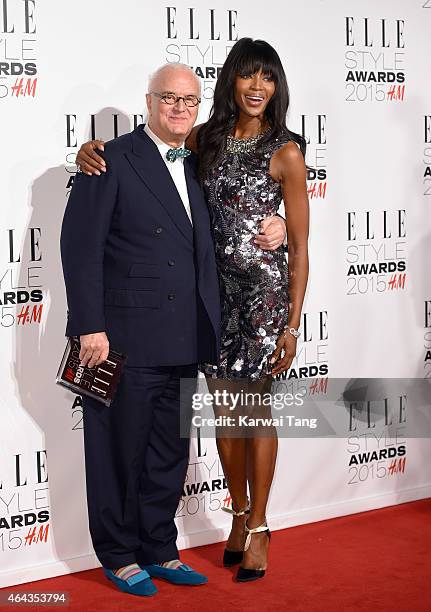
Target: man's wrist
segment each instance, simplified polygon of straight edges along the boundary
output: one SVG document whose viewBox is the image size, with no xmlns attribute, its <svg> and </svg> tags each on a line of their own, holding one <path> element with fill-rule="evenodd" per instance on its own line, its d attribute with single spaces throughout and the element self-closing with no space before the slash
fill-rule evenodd
<svg viewBox="0 0 431 612">
<path fill-rule="evenodd" d="M 287 238 L 287 230 L 285 220 L 283 216 L 282 216 L 278 213 L 275 215 L 280 221 L 283 225 L 284 230 L 285 232 L 283 241 L 281 245 L 279 245 L 283 247 L 287 250 L 288 243 Z"/>
</svg>

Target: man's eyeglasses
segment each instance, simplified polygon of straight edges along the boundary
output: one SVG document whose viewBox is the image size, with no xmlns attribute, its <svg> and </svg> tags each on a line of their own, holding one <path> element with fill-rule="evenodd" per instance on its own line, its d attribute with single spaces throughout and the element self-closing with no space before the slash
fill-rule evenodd
<svg viewBox="0 0 431 612">
<path fill-rule="evenodd" d="M 171 105 L 175 105 L 179 100 L 183 100 L 184 104 L 188 107 L 196 107 L 201 101 L 201 99 L 194 95 L 181 96 L 177 96 L 173 93 L 165 93 L 161 94 L 157 92 L 150 92 L 150 94 L 154 95 L 162 100 L 166 104 Z"/>
</svg>

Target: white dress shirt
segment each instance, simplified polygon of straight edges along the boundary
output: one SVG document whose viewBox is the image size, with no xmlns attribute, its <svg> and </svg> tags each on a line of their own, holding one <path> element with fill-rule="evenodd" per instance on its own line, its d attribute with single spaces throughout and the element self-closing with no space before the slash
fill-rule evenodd
<svg viewBox="0 0 431 612">
<path fill-rule="evenodd" d="M 151 138 L 156 145 L 170 173 L 178 192 L 190 221 L 192 224 L 192 219 L 191 210 L 187 187 L 184 168 L 184 158 L 179 158 L 175 161 L 171 162 L 166 159 L 166 154 L 171 147 L 160 139 L 149 127 L 146 123 L 144 129 L 145 133 Z"/>
</svg>

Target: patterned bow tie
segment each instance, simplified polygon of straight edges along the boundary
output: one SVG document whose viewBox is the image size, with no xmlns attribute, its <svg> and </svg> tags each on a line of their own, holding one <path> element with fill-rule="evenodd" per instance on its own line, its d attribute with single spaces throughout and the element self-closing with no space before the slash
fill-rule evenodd
<svg viewBox="0 0 431 612">
<path fill-rule="evenodd" d="M 178 159 L 184 158 L 190 155 L 192 151 L 188 149 L 183 147 L 178 147 L 180 148 L 172 148 L 167 151 L 166 155 L 166 159 L 170 162 L 174 162 Z"/>
</svg>

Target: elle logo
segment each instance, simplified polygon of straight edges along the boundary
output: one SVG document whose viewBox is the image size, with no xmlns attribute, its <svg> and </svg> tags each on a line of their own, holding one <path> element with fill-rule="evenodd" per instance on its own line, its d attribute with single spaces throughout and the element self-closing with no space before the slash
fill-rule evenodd
<svg viewBox="0 0 431 612">
<path fill-rule="evenodd" d="M 301 115 L 301 130 L 302 134 L 305 139 L 307 144 L 310 144 L 312 141 L 320 145 L 326 144 L 326 114 L 319 114 L 311 119 L 305 115 Z M 310 123 L 312 125 L 310 128 Z"/>
<path fill-rule="evenodd" d="M 381 211 L 382 215 L 379 222 L 377 218 L 378 213 L 371 211 L 365 211 L 361 219 L 357 220 L 360 214 L 352 211 L 347 213 L 347 238 L 349 241 L 356 240 L 371 240 L 377 238 L 387 239 L 393 237 L 402 238 L 406 238 L 406 230 L 405 223 L 406 213 L 405 209 L 401 209 L 394 211 L 389 211 L 385 210 Z"/>
<path fill-rule="evenodd" d="M 304 312 L 302 316 L 302 320 L 303 342 L 309 342 L 313 340 L 313 329 L 318 341 L 324 341 L 328 339 L 327 321 L 328 317 L 328 312 L 324 310 L 317 313 L 317 317 L 314 313 L 313 315 Z"/>
<path fill-rule="evenodd" d="M 31 480 L 35 483 L 40 484 L 48 482 L 48 478 L 46 460 L 46 450 L 39 450 L 34 453 L 34 459 L 27 458 L 27 462 L 32 461 L 33 463 L 33 469 L 31 472 L 32 477 Z M 17 454 L 13 456 L 13 487 L 22 487 L 29 484 L 29 472 L 24 468 L 23 463 L 24 463 L 22 454 Z M 0 490 L 3 490 L 3 481 L 0 479 Z"/>
<path fill-rule="evenodd" d="M 384 426 L 389 426 L 394 424 L 403 425 L 406 423 L 407 395 L 401 395 L 396 398 L 392 398 L 392 403 L 389 397 L 381 400 L 373 400 L 353 402 L 349 403 L 349 431 L 356 431 L 360 425 L 367 429 L 374 429 L 376 426 L 374 415 L 382 416 Z M 362 418 L 358 418 L 360 414 Z M 394 409 L 392 404 L 395 404 Z"/>
<path fill-rule="evenodd" d="M 23 0 L 20 2 L 8 0 L 1 0 L 0 7 L 0 22 L 2 26 L 2 33 L 7 34 L 15 33 L 18 22 L 23 28 L 22 32 L 26 34 L 32 34 L 36 33 L 36 27 L 34 15 L 36 0 Z M 16 9 L 18 6 L 20 11 L 12 9 L 12 5 Z"/>
<path fill-rule="evenodd" d="M 218 41 L 222 30 L 219 29 L 223 23 L 227 41 L 238 41 L 238 34 L 236 30 L 237 24 L 237 11 L 229 9 L 227 10 L 218 10 L 216 15 L 216 9 L 209 9 L 208 14 L 205 20 L 201 19 L 202 12 L 198 14 L 196 8 L 187 8 L 188 14 L 180 14 L 179 18 L 182 23 L 183 19 L 187 24 L 187 31 L 189 40 L 199 40 L 201 35 L 199 24 L 205 24 L 209 27 L 202 38 L 209 38 L 210 41 Z M 177 24 L 177 7 L 166 7 L 166 11 L 167 39 L 178 39 Z"/>
<path fill-rule="evenodd" d="M 404 36 L 404 20 L 398 19 L 388 19 L 372 20 L 369 18 L 356 19 L 352 17 L 345 17 L 346 46 L 350 47 L 361 46 L 370 48 L 375 46 L 379 46 L 383 48 L 391 48 L 405 49 Z"/>
<path fill-rule="evenodd" d="M 29 234 L 28 238 L 30 255 L 29 261 L 34 262 L 42 260 L 40 245 L 41 228 L 36 227 L 29 228 Z M 17 263 L 21 262 L 21 255 L 16 247 L 15 230 L 13 229 L 8 229 L 9 255 L 9 263 Z"/>
</svg>

